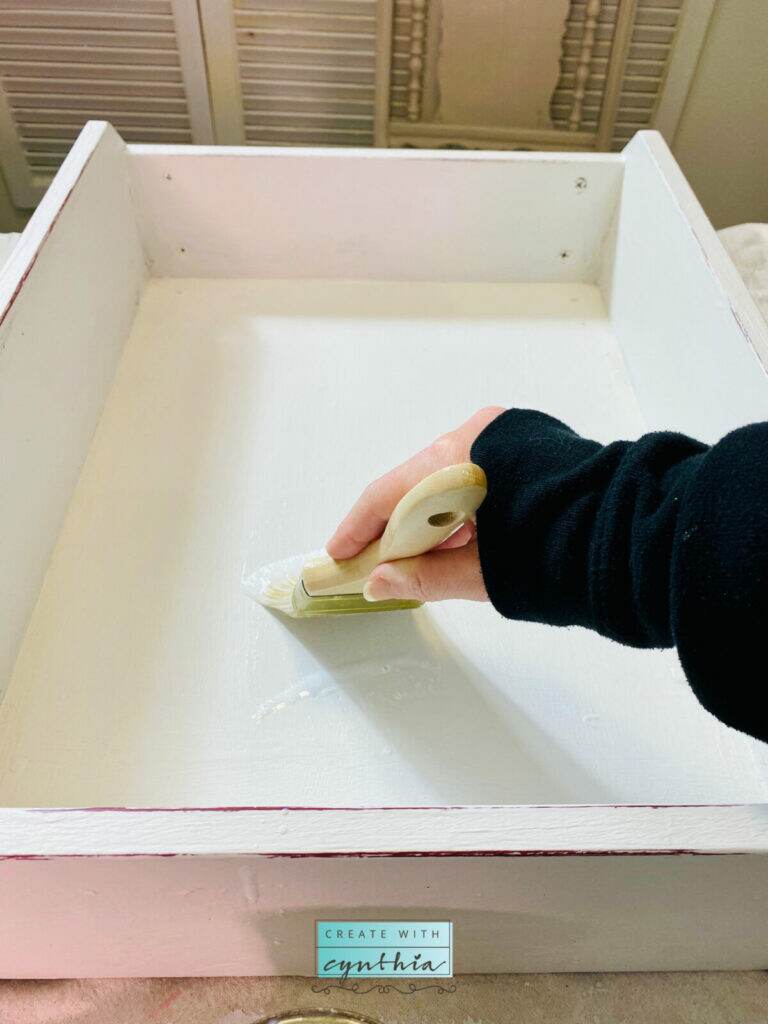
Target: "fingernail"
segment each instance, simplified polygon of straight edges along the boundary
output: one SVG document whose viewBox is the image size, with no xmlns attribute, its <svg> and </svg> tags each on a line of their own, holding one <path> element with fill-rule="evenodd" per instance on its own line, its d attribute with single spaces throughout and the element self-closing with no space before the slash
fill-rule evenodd
<svg viewBox="0 0 768 1024">
<path fill-rule="evenodd" d="M 373 594 L 373 590 L 375 585 L 369 580 L 364 586 L 362 593 L 365 600 L 369 602 L 373 602 L 379 599 Z"/>
</svg>

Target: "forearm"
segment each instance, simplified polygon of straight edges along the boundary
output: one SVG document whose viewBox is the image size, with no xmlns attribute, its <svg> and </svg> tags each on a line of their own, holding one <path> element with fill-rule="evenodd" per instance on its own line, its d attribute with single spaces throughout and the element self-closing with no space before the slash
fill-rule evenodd
<svg viewBox="0 0 768 1024">
<path fill-rule="evenodd" d="M 649 434 L 635 442 L 616 442 L 606 447 L 580 437 L 562 423 L 540 412 L 509 409 L 486 427 L 472 446 L 472 458 L 489 477 L 489 495 L 478 514 L 478 541 L 484 581 L 493 605 L 506 617 L 559 625 L 581 625 L 633 647 L 667 647 L 676 644 L 691 685 L 702 703 L 726 723 L 768 739 L 768 721 L 762 707 L 766 673 L 748 666 L 768 621 L 768 424 L 758 424 L 733 433 L 712 448 L 677 433 Z"/>
</svg>

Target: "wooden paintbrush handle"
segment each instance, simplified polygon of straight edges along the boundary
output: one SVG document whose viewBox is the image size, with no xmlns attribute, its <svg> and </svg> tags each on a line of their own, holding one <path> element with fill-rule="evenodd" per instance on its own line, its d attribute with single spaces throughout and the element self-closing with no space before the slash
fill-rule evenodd
<svg viewBox="0 0 768 1024">
<path fill-rule="evenodd" d="M 402 498 L 393 511 L 382 536 L 353 558 L 338 562 L 325 555 L 306 563 L 302 572 L 303 585 L 310 596 L 360 593 L 371 572 L 381 563 L 420 555 L 438 546 L 460 526 L 473 517 L 487 493 L 487 481 L 482 469 L 470 462 L 441 469 L 423 479 Z"/>
</svg>

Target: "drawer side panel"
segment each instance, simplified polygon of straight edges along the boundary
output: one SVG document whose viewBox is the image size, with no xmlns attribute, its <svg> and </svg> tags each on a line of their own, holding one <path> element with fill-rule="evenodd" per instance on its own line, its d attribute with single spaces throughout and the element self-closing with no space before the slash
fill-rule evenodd
<svg viewBox="0 0 768 1024">
<path fill-rule="evenodd" d="M 123 142 L 109 126 L 94 121 L 87 125 L 27 228 L 0 281 L 0 494 L 0 604 L 4 613 L 0 629 L 0 693 L 6 685 L 68 503 L 80 471 L 137 304 L 145 272 L 143 255 L 132 211 Z"/>
</svg>

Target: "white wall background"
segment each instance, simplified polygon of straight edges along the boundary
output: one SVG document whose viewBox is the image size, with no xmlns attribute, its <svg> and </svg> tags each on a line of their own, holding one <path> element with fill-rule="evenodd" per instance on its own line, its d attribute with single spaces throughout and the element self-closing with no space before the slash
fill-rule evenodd
<svg viewBox="0 0 768 1024">
<path fill-rule="evenodd" d="M 19 211 L 13 206 L 2 172 L 0 172 L 0 231 L 5 232 L 11 232 L 20 230 L 26 222 L 29 215 L 29 211 Z"/>
<path fill-rule="evenodd" d="M 744 222 L 768 222 L 768 38 L 768 0 L 717 0 L 701 56 L 674 139 L 668 140 L 700 200 L 717 228 Z M 19 230 L 28 217 L 27 211 L 15 211 L 0 173 L 0 231 Z M 687 0 L 693 5 L 704 0 Z"/>
<path fill-rule="evenodd" d="M 704 47 L 673 143 L 673 150 L 692 186 L 716 228 L 743 222 L 768 222 L 768 0 L 718 0 L 709 27 Z"/>
</svg>

